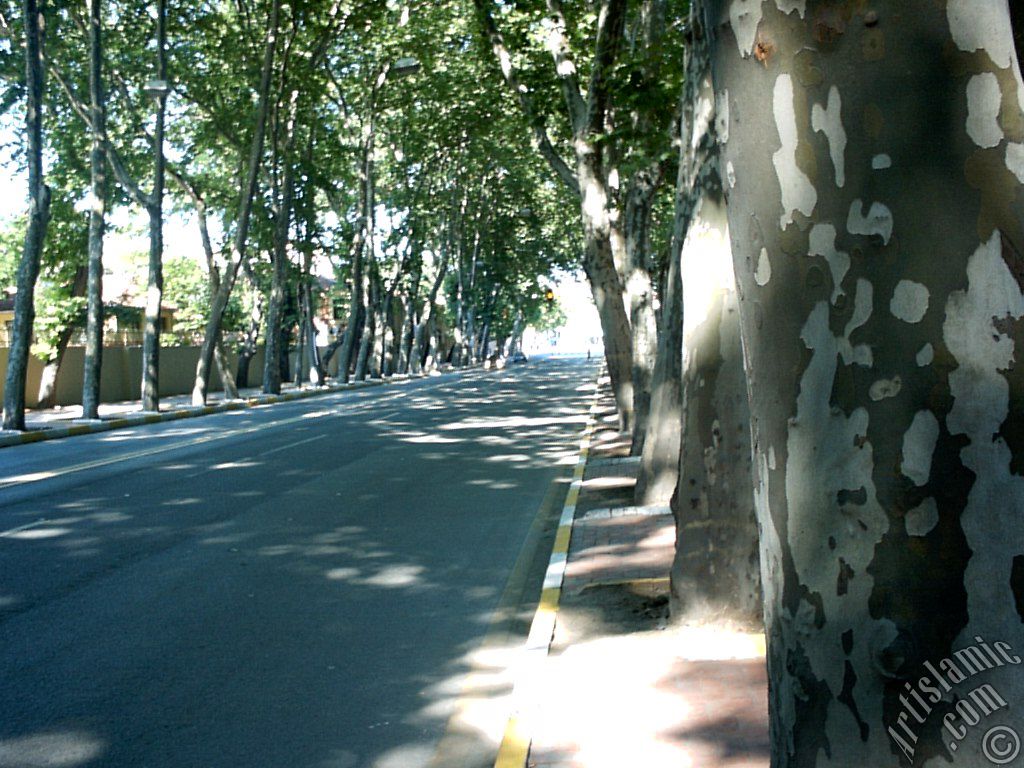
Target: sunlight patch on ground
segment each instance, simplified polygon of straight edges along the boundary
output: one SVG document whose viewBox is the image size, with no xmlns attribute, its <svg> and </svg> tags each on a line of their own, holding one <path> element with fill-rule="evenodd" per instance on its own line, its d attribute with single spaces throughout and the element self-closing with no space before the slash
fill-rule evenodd
<svg viewBox="0 0 1024 768">
<path fill-rule="evenodd" d="M 518 484 L 505 481 L 494 481 L 486 479 L 478 479 L 465 482 L 468 485 L 488 488 L 494 490 L 511 490 L 517 488 Z"/>
<path fill-rule="evenodd" d="M 374 575 L 361 581 L 363 584 L 390 588 L 411 586 L 422 583 L 422 575 L 425 570 L 422 566 L 410 565 L 393 565 L 384 568 Z"/>
<path fill-rule="evenodd" d="M 80 731 L 69 731 L 17 737 L 0 741 L 0 768 L 70 768 L 83 765 L 96 759 L 104 750 L 104 744 L 94 736 Z"/>
<path fill-rule="evenodd" d="M 529 462 L 533 460 L 533 457 L 525 454 L 503 454 L 489 457 L 486 460 L 490 462 L 511 463 L 518 463 Z"/>
<path fill-rule="evenodd" d="M 463 442 L 462 440 L 453 438 L 448 438 L 436 435 L 426 435 L 416 437 L 404 438 L 403 442 L 418 444 L 454 444 Z"/>
<path fill-rule="evenodd" d="M 708 708 L 728 709 L 731 679 L 726 672 L 732 665 L 764 662 L 764 634 L 734 631 L 721 626 L 681 627 L 665 631 L 601 638 L 569 647 L 562 654 L 547 658 L 532 719 L 535 748 L 550 754 L 574 755 L 572 764 L 589 768 L 619 768 L 624 765 L 641 765 L 648 768 L 767 765 L 767 758 L 745 744 L 732 744 L 715 730 L 722 713 Z M 692 670 L 703 677 L 716 674 L 694 664 L 722 664 L 716 676 L 709 677 L 703 690 L 709 701 L 684 695 L 679 676 Z M 747 715 L 738 702 L 734 715 L 741 719 Z"/>
<path fill-rule="evenodd" d="M 434 747 L 429 744 L 407 744 L 390 750 L 374 761 L 373 768 L 416 768 L 427 765 L 433 755 Z"/>
<path fill-rule="evenodd" d="M 470 429 L 512 429 L 533 426 L 553 426 L 561 424 L 585 424 L 587 415 L 581 414 L 580 415 L 559 417 L 552 416 L 544 417 L 526 417 L 522 416 L 503 418 L 493 418 L 469 417 L 460 422 L 455 422 L 441 426 L 440 429 L 452 431 Z"/>
<path fill-rule="evenodd" d="M 17 531 L 13 531 L 0 534 L 0 537 L 18 540 L 30 541 L 57 538 L 72 533 L 71 529 L 56 527 L 51 527 L 47 528 L 33 528 Z"/>
<path fill-rule="evenodd" d="M 210 468 L 215 471 L 233 469 L 237 469 L 250 468 L 262 466 L 262 462 L 246 461 L 239 461 L 235 462 L 227 462 L 215 465 Z"/>
</svg>

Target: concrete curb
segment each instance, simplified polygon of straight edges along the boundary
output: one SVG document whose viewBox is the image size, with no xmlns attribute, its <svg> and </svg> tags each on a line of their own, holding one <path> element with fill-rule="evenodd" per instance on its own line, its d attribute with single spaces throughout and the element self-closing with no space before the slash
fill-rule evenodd
<svg viewBox="0 0 1024 768">
<path fill-rule="evenodd" d="M 515 681 L 512 696 L 513 705 L 493 768 L 525 768 L 534 732 L 534 713 L 537 707 L 539 683 L 543 680 L 544 667 L 553 639 L 575 517 L 576 507 L 581 492 L 595 430 L 602 391 L 601 384 L 606 374 L 602 372 L 599 376 L 587 422 L 580 441 L 579 454 L 558 526 L 542 588 L 540 600 L 531 623 L 529 634 L 522 652 L 521 666 Z"/>
<path fill-rule="evenodd" d="M 433 374 L 405 374 L 392 376 L 387 379 L 371 379 L 296 391 L 280 395 L 261 395 L 201 407 L 191 406 L 171 411 L 157 413 L 151 412 L 134 413 L 127 416 L 87 423 L 83 422 L 74 423 L 70 426 L 31 430 L 18 433 L 0 436 L 0 449 L 10 447 L 134 427 L 142 425 L 194 418 L 232 411 L 244 410 L 260 406 L 308 399 L 314 397 L 429 378 L 485 370 L 480 364 L 465 368 Z"/>
</svg>

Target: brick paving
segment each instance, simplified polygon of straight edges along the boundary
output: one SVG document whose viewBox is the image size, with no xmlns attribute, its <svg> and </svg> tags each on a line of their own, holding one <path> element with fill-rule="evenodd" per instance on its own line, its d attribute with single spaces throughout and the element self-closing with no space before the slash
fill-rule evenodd
<svg viewBox="0 0 1024 768">
<path fill-rule="evenodd" d="M 528 764 L 532 768 L 760 768 L 768 767 L 767 692 L 763 637 L 716 626 L 686 627 L 671 624 L 666 617 L 668 578 L 675 545 L 674 520 L 662 510 L 629 509 L 639 463 L 628 458 L 629 438 L 619 435 L 610 397 L 601 402 L 600 419 L 577 508 L 554 640 L 545 668 Z"/>
</svg>

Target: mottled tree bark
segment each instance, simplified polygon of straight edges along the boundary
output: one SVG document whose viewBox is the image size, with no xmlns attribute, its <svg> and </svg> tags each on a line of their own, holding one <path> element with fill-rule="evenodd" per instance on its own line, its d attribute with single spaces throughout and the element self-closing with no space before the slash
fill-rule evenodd
<svg viewBox="0 0 1024 768">
<path fill-rule="evenodd" d="M 724 154 L 729 214 L 750 394 L 769 660 L 772 761 L 773 767 L 917 765 L 988 765 L 981 743 L 1000 751 L 1013 743 L 984 739 L 993 724 L 1023 725 L 1024 678 L 1017 666 L 1024 606 L 1024 414 L 1024 376 L 1016 346 L 1024 340 L 1024 95 L 1006 1 L 918 0 L 872 7 L 856 3 L 718 0 L 708 4 L 708 27 L 714 34 L 714 81 L 728 137 Z M 976 728 L 969 728 L 963 704 L 983 682 L 1010 706 Z M 984 676 L 963 681 L 951 670 L 977 665 Z"/>
<path fill-rule="evenodd" d="M 29 181 L 29 213 L 23 253 L 17 274 L 17 290 L 13 325 L 5 380 L 2 427 L 7 430 L 24 430 L 25 390 L 34 318 L 34 294 L 50 211 L 50 189 L 45 185 L 42 152 L 42 138 L 44 83 L 43 51 L 44 37 L 43 3 L 36 0 L 24 0 L 22 6 L 25 28 L 26 54 L 26 108 L 27 158 Z"/>
</svg>

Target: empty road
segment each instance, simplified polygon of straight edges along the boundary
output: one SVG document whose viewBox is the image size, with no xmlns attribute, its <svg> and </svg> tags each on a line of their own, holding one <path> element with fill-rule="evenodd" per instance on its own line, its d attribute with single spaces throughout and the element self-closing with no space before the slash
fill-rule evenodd
<svg viewBox="0 0 1024 768">
<path fill-rule="evenodd" d="M 597 373 L 596 362 L 539 360 L 504 372 L 441 377 L 206 417 L 0 450 L 0 768 L 23 766 L 167 768 L 293 767 L 343 768 L 453 765 L 437 748 L 466 676 L 500 603 L 529 611 L 547 555 L 537 519 L 560 504 Z"/>
</svg>

